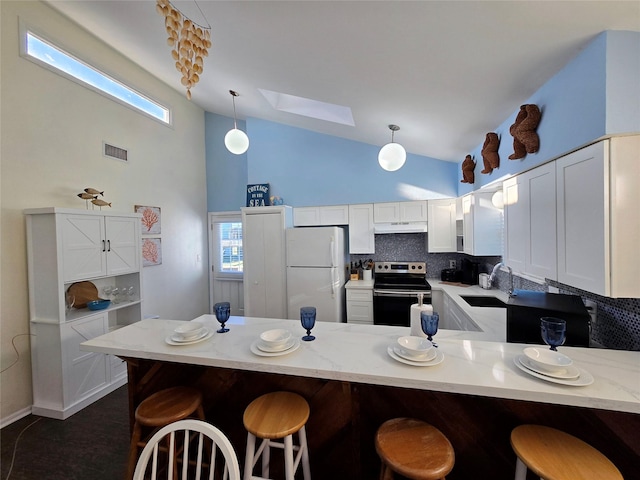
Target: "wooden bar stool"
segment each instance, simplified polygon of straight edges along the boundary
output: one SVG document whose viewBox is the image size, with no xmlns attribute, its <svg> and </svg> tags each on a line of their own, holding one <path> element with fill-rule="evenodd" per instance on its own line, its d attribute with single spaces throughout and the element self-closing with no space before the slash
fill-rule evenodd
<svg viewBox="0 0 640 480">
<path fill-rule="evenodd" d="M 135 470 L 139 449 L 143 448 L 153 433 L 160 428 L 179 420 L 194 417 L 201 420 L 205 420 L 204 411 L 202 405 L 202 393 L 195 388 L 179 386 L 166 389 L 157 392 L 144 399 L 137 407 L 135 413 L 135 421 L 132 434 L 127 473 L 127 478 L 131 479 Z M 141 432 L 145 426 L 154 429 L 143 441 Z"/>
<path fill-rule="evenodd" d="M 305 425 L 309 417 L 310 409 L 306 400 L 300 395 L 290 392 L 281 391 L 263 395 L 252 401 L 244 411 L 243 422 L 247 433 L 247 442 L 244 471 L 244 480 L 248 480 L 269 477 L 270 448 L 284 448 L 284 454 L 285 476 L 286 480 L 293 480 L 301 460 L 305 480 L 311 480 Z M 262 477 L 253 477 L 253 470 L 258 460 L 262 455 Z M 293 445 L 293 435 L 297 431 L 299 445 Z M 256 451 L 256 438 L 262 439 L 260 446 Z M 282 439 L 283 443 L 274 441 Z M 294 451 L 298 452 L 294 459 Z"/>
<path fill-rule="evenodd" d="M 394 472 L 414 480 L 434 480 L 443 479 L 453 469 L 455 458 L 453 447 L 445 435 L 433 426 L 417 419 L 405 418 L 395 418 L 384 422 L 379 428 L 375 437 L 375 446 L 382 463 L 380 475 L 380 480 L 392 480 Z"/>
<path fill-rule="evenodd" d="M 521 425 L 512 430 L 511 437 L 511 445 L 517 457 L 515 480 L 525 480 L 528 468 L 545 480 L 584 480 L 590 479 L 607 480 L 623 480 L 622 475 L 612 462 L 596 449 L 583 441 L 571 435 L 553 428 L 537 425 Z"/>
</svg>

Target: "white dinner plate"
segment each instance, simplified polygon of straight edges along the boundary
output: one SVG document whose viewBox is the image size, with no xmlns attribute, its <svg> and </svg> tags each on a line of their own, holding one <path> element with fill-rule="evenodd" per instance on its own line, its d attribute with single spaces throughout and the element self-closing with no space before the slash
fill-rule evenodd
<svg viewBox="0 0 640 480">
<path fill-rule="evenodd" d="M 520 355 L 518 359 L 523 366 L 539 374 L 555 378 L 562 379 L 575 379 L 579 377 L 580 373 L 577 367 L 573 365 L 568 366 L 563 368 L 556 372 L 551 372 L 543 370 L 537 367 L 524 355 Z"/>
<path fill-rule="evenodd" d="M 514 362 L 517 367 L 524 372 L 539 379 L 558 384 L 570 386 L 586 386 L 592 384 L 594 380 L 593 376 L 585 370 L 578 367 L 576 367 L 579 372 L 579 377 L 574 379 L 563 379 L 546 376 L 529 369 L 522 364 L 519 357 L 515 357 Z"/>
<path fill-rule="evenodd" d="M 387 350 L 389 355 L 395 360 L 401 363 L 413 366 L 432 366 L 440 364 L 444 359 L 444 355 L 441 351 L 436 349 L 436 353 L 435 357 L 431 360 L 427 361 L 420 361 L 408 360 L 396 354 L 394 350 L 394 346 L 389 346 Z"/>
<path fill-rule="evenodd" d="M 173 334 L 167 336 L 165 340 L 167 344 L 174 345 L 190 345 L 206 340 L 212 336 L 215 330 L 204 327 L 204 331 L 197 337 L 193 339 L 186 341 L 182 339 L 179 335 Z"/>
<path fill-rule="evenodd" d="M 437 355 L 438 350 L 435 347 L 431 349 L 427 355 L 423 358 L 416 359 L 406 355 L 398 345 L 393 345 L 393 350 L 396 355 L 405 359 L 406 360 L 412 361 L 420 363 L 429 362 L 433 360 Z"/>
<path fill-rule="evenodd" d="M 300 345 L 300 341 L 295 337 L 293 340 L 293 345 L 289 348 L 285 350 L 274 352 L 267 352 L 262 350 L 257 346 L 260 340 L 256 340 L 251 344 L 250 349 L 253 354 L 260 356 L 269 357 L 285 355 L 290 353 L 298 349 Z"/>
<path fill-rule="evenodd" d="M 281 347 L 274 348 L 264 345 L 261 340 L 257 340 L 256 347 L 260 350 L 265 353 L 277 353 L 285 351 L 293 347 L 295 343 L 296 339 L 292 337 L 288 342 Z"/>
</svg>

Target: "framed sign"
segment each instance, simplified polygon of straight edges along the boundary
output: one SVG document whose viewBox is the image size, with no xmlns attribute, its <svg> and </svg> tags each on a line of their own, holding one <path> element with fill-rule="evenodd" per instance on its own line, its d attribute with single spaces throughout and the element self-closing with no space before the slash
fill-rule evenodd
<svg viewBox="0 0 640 480">
<path fill-rule="evenodd" d="M 257 184 L 247 185 L 247 196 L 246 205 L 247 207 L 268 206 L 270 205 L 270 194 L 269 196 L 270 188 L 268 183 L 266 184 Z"/>
</svg>

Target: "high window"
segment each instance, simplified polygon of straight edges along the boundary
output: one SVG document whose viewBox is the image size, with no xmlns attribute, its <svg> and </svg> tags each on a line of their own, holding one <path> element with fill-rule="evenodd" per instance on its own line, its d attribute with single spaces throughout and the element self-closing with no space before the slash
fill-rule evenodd
<svg viewBox="0 0 640 480">
<path fill-rule="evenodd" d="M 167 125 L 171 124 L 171 113 L 169 108 L 163 106 L 68 53 L 22 26 L 21 31 L 23 41 L 21 45 L 21 55 L 30 60 L 80 84 L 147 115 Z"/>
</svg>

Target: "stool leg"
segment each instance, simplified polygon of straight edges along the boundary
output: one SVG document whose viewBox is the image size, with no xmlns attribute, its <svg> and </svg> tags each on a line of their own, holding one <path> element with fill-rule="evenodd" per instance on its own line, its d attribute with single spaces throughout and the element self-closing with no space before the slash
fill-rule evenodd
<svg viewBox="0 0 640 480">
<path fill-rule="evenodd" d="M 132 434 L 127 472 L 127 480 L 133 479 L 133 475 L 137 461 L 138 453 L 138 444 L 140 440 L 141 436 L 141 427 L 138 422 L 135 422 Z"/>
<path fill-rule="evenodd" d="M 517 458 L 515 476 L 515 480 L 526 480 L 527 472 L 527 467 L 518 456 Z"/>
<path fill-rule="evenodd" d="M 269 478 L 270 456 L 271 441 L 267 439 L 263 440 L 266 444 L 262 452 L 262 478 Z"/>
<path fill-rule="evenodd" d="M 302 426 L 298 433 L 299 437 L 300 447 L 302 449 L 302 462 L 303 474 L 304 480 L 311 480 L 309 457 L 306 434 L 305 426 Z"/>
<path fill-rule="evenodd" d="M 251 480 L 252 475 L 254 458 L 255 448 L 255 440 L 256 438 L 253 434 L 249 433 L 247 435 L 247 440 L 245 460 L 244 476 L 244 480 Z"/>
<path fill-rule="evenodd" d="M 393 480 L 393 471 L 385 464 L 387 463 L 382 462 L 381 467 L 380 476 L 380 480 Z"/>
<path fill-rule="evenodd" d="M 287 435 L 284 439 L 284 445 L 285 467 L 285 480 L 294 480 L 294 475 L 295 473 L 293 469 L 294 460 L 293 445 L 292 435 Z"/>
</svg>

